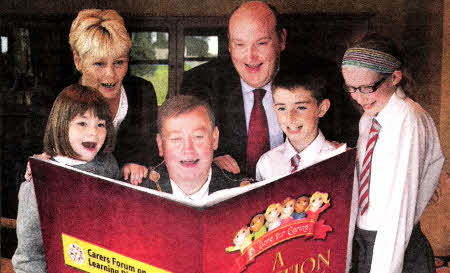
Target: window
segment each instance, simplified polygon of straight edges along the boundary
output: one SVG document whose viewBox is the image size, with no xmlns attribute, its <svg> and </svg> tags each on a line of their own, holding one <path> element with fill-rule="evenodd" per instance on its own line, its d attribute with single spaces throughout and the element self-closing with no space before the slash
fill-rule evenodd
<svg viewBox="0 0 450 273">
<path fill-rule="evenodd" d="M 159 106 L 169 96 L 177 94 L 182 82 L 183 72 L 212 59 L 228 55 L 227 36 L 227 17 L 161 17 L 133 16 L 125 17 L 127 28 L 132 37 L 134 45 L 132 49 L 130 61 L 130 70 L 131 74 L 151 81 L 156 90 Z M 306 56 L 320 56 L 339 63 L 342 55 L 345 50 L 345 43 L 356 33 L 364 32 L 371 28 L 370 19 L 372 15 L 364 13 L 360 14 L 338 15 L 309 15 L 289 14 L 281 17 L 281 24 L 287 28 L 287 47 L 283 54 L 291 59 L 303 60 Z"/>
<path fill-rule="evenodd" d="M 220 56 L 228 54 L 227 46 L 226 27 L 226 20 L 222 18 L 167 18 L 160 20 L 153 18 L 133 18 L 133 21 L 127 21 L 127 26 L 131 35 L 133 46 L 130 55 L 130 60 L 129 67 L 131 75 L 143 78 L 151 82 L 155 89 L 158 101 L 158 106 L 162 104 L 168 95 L 173 96 L 177 93 L 182 81 L 183 72 Z"/>
<path fill-rule="evenodd" d="M 1 49 L 1 53 L 3 54 L 8 53 L 8 37 L 4 36 L 1 36 L 1 43 L 0 41 Z"/>
<path fill-rule="evenodd" d="M 133 32 L 131 35 L 133 46 L 130 55 L 130 73 L 135 76 L 140 77 L 152 83 L 155 89 L 157 95 L 158 105 L 161 105 L 166 97 L 169 85 L 168 84 L 169 56 L 169 33 L 160 31 L 150 31 L 148 32 Z"/>
<path fill-rule="evenodd" d="M 203 33 L 197 29 L 189 29 L 184 32 L 184 53 L 183 57 L 184 67 L 184 71 L 188 70 L 206 62 L 219 56 L 219 37 L 217 33 Z"/>
</svg>

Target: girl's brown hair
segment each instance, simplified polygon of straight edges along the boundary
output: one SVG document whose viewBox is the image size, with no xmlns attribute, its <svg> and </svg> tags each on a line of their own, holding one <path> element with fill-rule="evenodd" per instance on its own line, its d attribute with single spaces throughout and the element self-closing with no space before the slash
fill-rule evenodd
<svg viewBox="0 0 450 273">
<path fill-rule="evenodd" d="M 44 152 L 52 156 L 59 155 L 77 159 L 79 156 L 72 148 L 69 141 L 69 127 L 70 123 L 77 115 L 81 115 L 91 110 L 93 115 L 104 121 L 105 119 L 107 133 L 105 141 L 99 153 L 105 154 L 112 152 L 114 143 L 114 130 L 107 101 L 100 92 L 93 88 L 78 84 L 74 84 L 67 87 L 59 94 L 54 103 L 47 122 L 44 139 Z"/>
</svg>

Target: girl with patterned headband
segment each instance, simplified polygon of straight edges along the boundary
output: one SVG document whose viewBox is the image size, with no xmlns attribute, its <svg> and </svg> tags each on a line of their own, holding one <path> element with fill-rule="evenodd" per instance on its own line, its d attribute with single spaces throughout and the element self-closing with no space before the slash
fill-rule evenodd
<svg viewBox="0 0 450 273">
<path fill-rule="evenodd" d="M 408 86 L 406 67 L 400 51 L 391 40 L 374 33 L 369 33 L 357 38 L 343 56 L 342 65 L 342 72 L 345 83 L 344 88 L 363 109 L 364 113 L 359 124 L 359 134 L 355 181 L 358 186 L 358 197 L 356 225 L 353 243 L 351 272 L 391 273 L 406 272 L 435 272 L 434 268 L 433 253 L 430 245 L 420 228 L 419 220 L 437 185 L 444 160 L 436 128 L 429 114 L 418 104 L 406 96 L 404 91 Z"/>
</svg>

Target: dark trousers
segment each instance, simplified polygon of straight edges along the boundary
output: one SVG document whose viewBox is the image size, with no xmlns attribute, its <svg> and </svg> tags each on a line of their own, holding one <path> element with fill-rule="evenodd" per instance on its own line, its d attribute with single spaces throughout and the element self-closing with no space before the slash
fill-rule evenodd
<svg viewBox="0 0 450 273">
<path fill-rule="evenodd" d="M 435 273 L 436 271 L 434 265 L 434 257 L 432 249 L 427 239 L 420 229 L 420 223 L 414 227 L 407 247 L 405 253 L 402 273 Z M 353 241 L 352 258 L 352 267 L 349 273 L 370 273 L 374 243 L 376 238 L 376 231 L 368 231 L 356 227 Z"/>
</svg>

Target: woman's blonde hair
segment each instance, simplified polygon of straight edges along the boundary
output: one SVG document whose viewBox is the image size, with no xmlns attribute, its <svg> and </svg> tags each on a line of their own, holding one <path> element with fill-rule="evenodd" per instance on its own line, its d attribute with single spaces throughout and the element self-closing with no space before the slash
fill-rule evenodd
<svg viewBox="0 0 450 273">
<path fill-rule="evenodd" d="M 132 44 L 130 37 L 125 27 L 123 18 L 114 10 L 86 9 L 80 11 L 72 23 L 69 36 L 69 43 L 72 49 L 81 59 L 88 53 L 99 58 L 112 55 L 116 57 L 129 54 Z"/>
<path fill-rule="evenodd" d="M 114 129 L 111 118 L 107 101 L 100 92 L 93 88 L 76 84 L 74 84 L 67 87 L 59 94 L 54 103 L 47 122 L 44 139 L 44 151 L 48 154 L 52 156 L 58 155 L 65 156 L 76 159 L 80 156 L 75 152 L 70 144 L 69 137 L 69 129 L 70 123 L 77 115 L 81 115 L 89 111 L 101 120 L 105 120 L 107 131 L 105 141 L 99 152 L 102 154 L 107 154 L 112 152 L 114 147 Z"/>
</svg>

